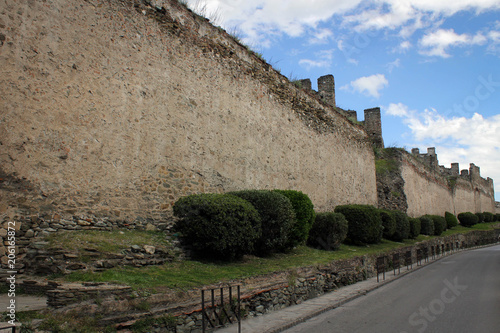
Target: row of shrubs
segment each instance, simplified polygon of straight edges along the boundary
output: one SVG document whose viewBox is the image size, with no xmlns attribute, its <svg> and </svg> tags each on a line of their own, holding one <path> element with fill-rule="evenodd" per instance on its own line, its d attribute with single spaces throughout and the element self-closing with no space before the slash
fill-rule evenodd
<svg viewBox="0 0 500 333">
<path fill-rule="evenodd" d="M 394 210 L 392 211 L 380 209 L 367 205 L 344 205 L 336 207 L 334 212 L 318 213 L 310 233 L 308 241 L 308 245 L 324 249 L 337 249 L 343 242 L 358 245 L 379 243 L 384 238 L 389 240 L 401 242 L 405 239 L 416 239 L 420 234 L 433 235 L 440 235 L 446 228 L 450 228 L 457 225 L 458 222 L 453 214 L 454 220 L 449 217 L 449 225 L 444 217 L 433 215 L 428 215 L 417 218 L 410 218 L 403 212 Z"/>
<path fill-rule="evenodd" d="M 201 194 L 184 197 L 178 200 L 173 207 L 174 213 L 179 219 L 176 224 L 175 229 L 198 255 L 214 259 L 229 260 L 237 259 L 246 254 L 252 254 L 264 256 L 277 252 L 285 252 L 306 241 L 315 218 L 314 206 L 308 196 L 299 191 L 287 190 L 247 190 L 221 194 Z"/>
<path fill-rule="evenodd" d="M 470 227 L 476 224 L 485 222 L 487 223 L 500 221 L 500 214 L 494 214 L 490 212 L 476 213 L 475 214 L 470 212 L 466 212 L 458 214 L 458 219 L 460 220 L 460 224 L 467 227 Z"/>
<path fill-rule="evenodd" d="M 299 245 L 307 243 L 311 247 L 333 250 L 338 249 L 343 242 L 357 245 L 379 243 L 383 238 L 395 241 L 415 238 L 419 235 L 441 235 L 443 231 L 459 225 L 456 216 L 446 211 L 445 216 L 427 215 L 417 218 L 408 217 L 404 212 L 378 209 L 368 205 L 338 205 L 333 212 L 315 213 L 313 204 L 308 196 L 300 191 L 288 190 L 246 190 L 222 194 L 198 194 L 181 198 L 174 204 L 174 215 L 178 218 L 175 229 L 198 256 L 220 260 L 236 260 L 247 254 L 263 256 L 278 252 L 286 252 Z M 461 213 L 458 217 L 462 225 L 471 226 L 482 221 L 489 222 L 500 220 L 500 216 L 489 213 Z"/>
</svg>

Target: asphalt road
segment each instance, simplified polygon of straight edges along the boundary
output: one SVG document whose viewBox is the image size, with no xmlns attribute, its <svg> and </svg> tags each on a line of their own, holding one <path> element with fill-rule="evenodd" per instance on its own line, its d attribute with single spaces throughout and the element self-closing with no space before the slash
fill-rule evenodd
<svg viewBox="0 0 500 333">
<path fill-rule="evenodd" d="M 374 333 L 382 332 L 407 333 L 417 332 L 462 333 L 500 333 L 500 245 L 463 252 L 445 258 L 399 279 L 333 310 L 326 312 L 284 332 L 345 333 L 365 332 Z"/>
</svg>

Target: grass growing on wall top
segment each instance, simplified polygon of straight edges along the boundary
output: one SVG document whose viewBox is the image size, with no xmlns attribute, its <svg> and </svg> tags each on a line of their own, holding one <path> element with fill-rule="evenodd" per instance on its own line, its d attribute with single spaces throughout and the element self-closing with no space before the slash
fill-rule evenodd
<svg viewBox="0 0 500 333">
<path fill-rule="evenodd" d="M 395 160 L 381 159 L 377 159 L 375 162 L 376 173 L 379 174 L 383 174 L 392 172 L 398 170 L 398 164 Z"/>
<path fill-rule="evenodd" d="M 380 175 L 397 171 L 399 169 L 400 163 L 397 157 L 402 150 L 401 148 L 390 147 L 386 148 L 380 148 L 374 147 L 376 173 Z"/>
</svg>

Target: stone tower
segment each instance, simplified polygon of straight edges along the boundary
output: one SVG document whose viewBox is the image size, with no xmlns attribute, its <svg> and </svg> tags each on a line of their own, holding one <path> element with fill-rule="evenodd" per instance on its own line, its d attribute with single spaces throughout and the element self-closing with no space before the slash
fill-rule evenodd
<svg viewBox="0 0 500 333">
<path fill-rule="evenodd" d="M 328 75 L 322 76 L 317 80 L 318 84 L 318 93 L 321 100 L 330 105 L 334 107 L 336 106 L 335 95 L 335 89 L 334 76 L 330 74 Z"/>
<path fill-rule="evenodd" d="M 368 109 L 364 110 L 365 125 L 365 129 L 368 134 L 371 138 L 373 145 L 378 148 L 384 148 L 384 144 L 382 136 L 381 116 L 380 107 Z"/>
</svg>

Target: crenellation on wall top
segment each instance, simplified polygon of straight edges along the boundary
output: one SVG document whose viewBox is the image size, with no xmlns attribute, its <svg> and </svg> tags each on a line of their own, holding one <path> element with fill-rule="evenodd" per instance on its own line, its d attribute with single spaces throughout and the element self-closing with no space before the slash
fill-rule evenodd
<svg viewBox="0 0 500 333">
<path fill-rule="evenodd" d="M 308 77 L 307 79 L 303 79 L 299 80 L 301 88 L 307 90 L 311 91 L 312 89 L 312 84 L 310 79 Z"/>
<path fill-rule="evenodd" d="M 325 103 L 333 107 L 336 107 L 335 92 L 335 84 L 334 77 L 331 73 L 318 78 L 317 81 L 318 91 L 313 90 L 310 78 L 302 79 L 295 81 L 299 83 L 300 87 L 301 88 L 308 91 L 313 92 L 316 97 Z"/>
<path fill-rule="evenodd" d="M 357 121 L 357 111 L 353 110 L 345 110 L 345 111 L 347 115 L 349 119 L 350 117 L 353 121 Z"/>
<path fill-rule="evenodd" d="M 431 147 L 427 148 L 427 153 L 420 153 L 420 152 L 419 148 L 412 148 L 411 153 L 415 156 L 419 158 L 427 165 L 431 168 L 434 169 L 442 170 L 442 168 L 440 168 L 436 152 L 435 147 Z"/>
<path fill-rule="evenodd" d="M 420 159 L 424 164 L 431 168 L 437 170 L 442 176 L 459 177 L 465 179 L 465 180 L 483 184 L 488 187 L 493 187 L 493 179 L 489 178 L 486 179 L 481 177 L 480 172 L 480 167 L 476 166 L 474 163 L 470 163 L 469 169 L 460 170 L 459 163 L 451 163 L 451 167 L 449 168 L 439 164 L 435 147 L 427 147 L 427 153 L 421 153 L 419 148 L 411 148 L 411 154 L 416 157 Z"/>
</svg>

